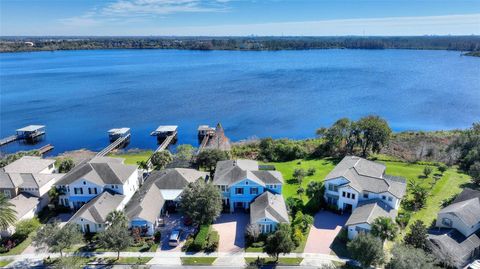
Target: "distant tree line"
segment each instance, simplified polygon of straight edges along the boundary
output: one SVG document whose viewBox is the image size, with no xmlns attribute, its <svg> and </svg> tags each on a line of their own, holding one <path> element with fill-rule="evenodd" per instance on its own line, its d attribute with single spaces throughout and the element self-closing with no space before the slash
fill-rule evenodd
<svg viewBox="0 0 480 269">
<path fill-rule="evenodd" d="M 175 49 L 198 50 L 297 50 L 320 49 L 423 49 L 467 51 L 472 52 L 480 51 L 480 36 L 416 36 L 394 37 L 368 37 L 350 36 L 348 37 L 176 37 L 54 37 L 3 37 L 0 41 L 0 52 L 35 51 L 62 50 L 118 49 Z"/>
</svg>

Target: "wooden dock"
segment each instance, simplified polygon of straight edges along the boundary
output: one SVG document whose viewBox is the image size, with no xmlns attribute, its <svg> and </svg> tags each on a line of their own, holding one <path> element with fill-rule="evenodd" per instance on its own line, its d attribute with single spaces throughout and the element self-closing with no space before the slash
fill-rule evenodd
<svg viewBox="0 0 480 269">
<path fill-rule="evenodd" d="M 15 141 L 19 139 L 18 135 L 11 135 L 11 136 L 4 138 L 0 140 L 0 146 L 2 146 L 10 143 Z"/>
<path fill-rule="evenodd" d="M 203 149 L 206 145 L 207 144 L 210 137 L 211 136 L 204 136 L 200 145 L 199 146 L 198 151 L 197 149 L 197 154 L 199 154 Z"/>
<path fill-rule="evenodd" d="M 49 151 L 53 150 L 54 148 L 54 146 L 50 144 L 46 144 L 48 145 L 43 146 L 39 149 L 37 151 L 42 155 Z"/>
<path fill-rule="evenodd" d="M 167 148 L 177 135 L 177 131 L 174 131 L 173 133 L 167 136 L 166 137 L 164 140 L 157 148 L 149 158 L 147 161 L 147 166 L 150 167 L 152 166 L 151 159 L 152 156 L 157 152 L 159 152 L 164 150 Z"/>
<path fill-rule="evenodd" d="M 116 140 L 110 144 L 105 148 L 101 151 L 96 154 L 95 157 L 103 157 L 109 153 L 113 150 L 117 148 L 130 138 L 131 134 L 128 134 L 128 135 L 121 137 Z"/>
</svg>

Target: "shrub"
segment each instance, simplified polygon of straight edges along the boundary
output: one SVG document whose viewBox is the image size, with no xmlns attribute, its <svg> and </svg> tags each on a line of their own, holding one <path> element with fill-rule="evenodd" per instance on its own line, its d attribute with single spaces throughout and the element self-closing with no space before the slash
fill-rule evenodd
<svg viewBox="0 0 480 269">
<path fill-rule="evenodd" d="M 217 250 L 218 249 L 219 241 L 219 235 L 217 231 L 211 231 L 208 237 L 206 249 L 209 252 L 213 252 Z"/>
<path fill-rule="evenodd" d="M 209 235 L 211 230 L 211 226 L 209 225 L 201 225 L 199 231 L 196 236 L 192 245 L 192 250 L 197 251 L 199 251 L 205 249 L 207 242 L 208 235 Z"/>
<path fill-rule="evenodd" d="M 299 228 L 301 227 L 296 227 L 294 228 L 294 232 L 292 238 L 292 239 L 296 247 L 297 247 L 303 242 L 305 238 L 303 234 L 302 229 Z"/>
<path fill-rule="evenodd" d="M 398 225 L 404 228 L 406 227 L 411 217 L 411 213 L 407 212 L 402 212 L 401 214 L 400 212 L 396 218 L 396 222 L 398 223 Z"/>
<path fill-rule="evenodd" d="M 32 218 L 34 219 L 23 220 L 19 221 L 15 226 L 15 234 L 17 234 L 18 238 L 22 238 L 25 239 L 32 232 L 38 229 L 41 225 L 38 219 L 36 218 Z"/>
<path fill-rule="evenodd" d="M 298 182 L 296 183 L 301 184 L 302 181 L 306 174 L 304 170 L 305 169 L 299 168 L 301 169 L 295 169 L 293 173 L 293 178 Z"/>
<path fill-rule="evenodd" d="M 307 171 L 307 176 L 312 176 L 316 173 L 316 169 L 312 167 L 313 168 L 309 168 Z"/>
<path fill-rule="evenodd" d="M 182 247 L 182 251 L 186 251 L 191 249 L 194 241 L 195 240 L 191 237 L 189 238 L 185 241 L 185 243 Z"/>
<path fill-rule="evenodd" d="M 154 241 L 155 243 L 159 243 L 161 240 L 161 233 L 160 231 L 156 231 L 154 234 Z"/>
<path fill-rule="evenodd" d="M 257 241 L 259 242 L 255 242 L 251 244 L 251 247 L 256 248 L 263 248 L 265 246 L 265 242 L 263 241 Z"/>
</svg>

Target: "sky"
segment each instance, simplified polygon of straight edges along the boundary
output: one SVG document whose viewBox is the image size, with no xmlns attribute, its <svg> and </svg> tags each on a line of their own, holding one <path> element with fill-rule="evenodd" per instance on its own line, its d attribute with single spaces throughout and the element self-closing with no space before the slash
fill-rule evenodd
<svg viewBox="0 0 480 269">
<path fill-rule="evenodd" d="M 410 35 L 480 35 L 480 0 L 0 0 L 0 36 L 9 36 L 133 36 L 245 36 L 249 35 L 270 36 L 331 36 L 352 35 L 387 36 Z"/>
</svg>

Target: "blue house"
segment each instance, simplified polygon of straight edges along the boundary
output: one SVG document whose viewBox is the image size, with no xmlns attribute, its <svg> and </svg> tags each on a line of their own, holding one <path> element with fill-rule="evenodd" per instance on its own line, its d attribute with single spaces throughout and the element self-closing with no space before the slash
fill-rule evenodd
<svg viewBox="0 0 480 269">
<path fill-rule="evenodd" d="M 215 185 L 220 189 L 223 197 L 224 205 L 230 207 L 230 212 L 234 212 L 237 209 L 249 209 L 251 202 L 257 197 L 268 190 L 269 191 L 276 194 L 281 194 L 283 182 L 283 178 L 280 172 L 267 170 L 259 170 L 259 166 L 257 161 L 249 160 L 228 160 L 218 162 L 216 168 L 213 183 Z"/>
</svg>

